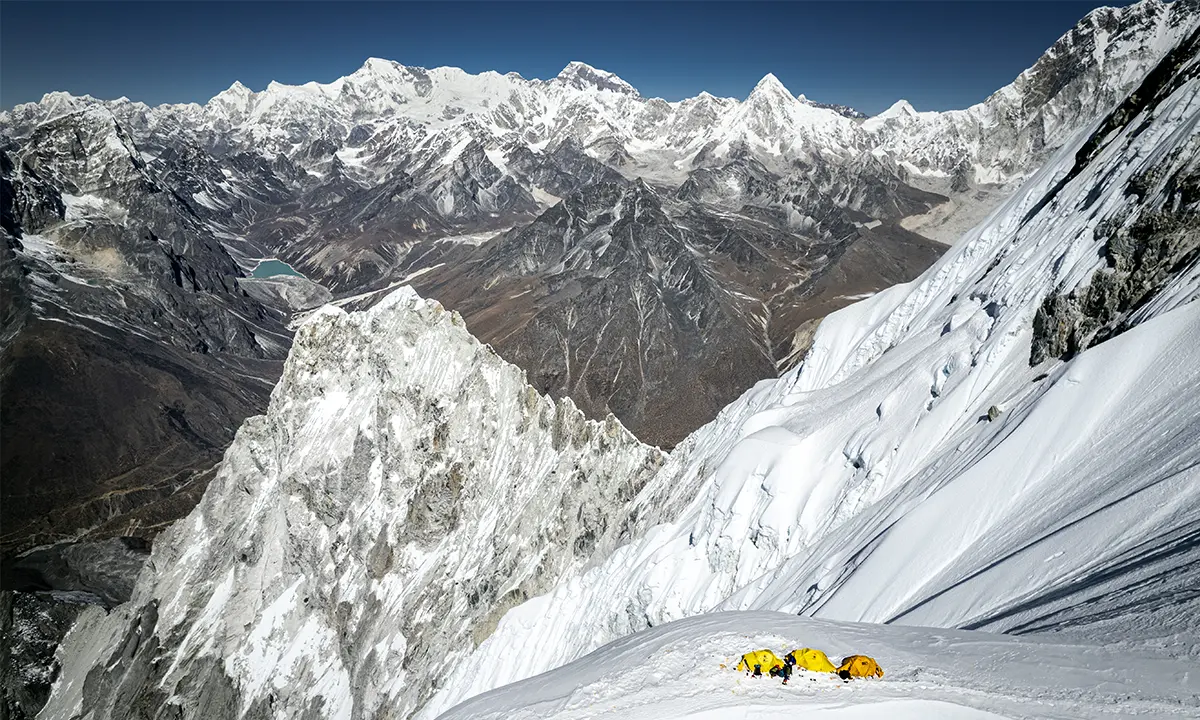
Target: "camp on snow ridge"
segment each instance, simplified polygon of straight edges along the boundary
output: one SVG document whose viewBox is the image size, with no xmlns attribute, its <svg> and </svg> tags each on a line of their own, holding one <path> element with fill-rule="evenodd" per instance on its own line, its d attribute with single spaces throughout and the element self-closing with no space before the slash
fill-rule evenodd
<svg viewBox="0 0 1200 720">
<path fill-rule="evenodd" d="M 761 678 L 764 668 L 771 677 L 781 677 L 786 685 L 794 667 L 813 672 L 835 673 L 845 680 L 856 678 L 883 677 L 884 672 L 875 659 L 865 655 L 851 655 L 843 658 L 840 665 L 835 666 L 823 651 L 812 648 L 801 648 L 787 653 L 782 659 L 770 649 L 761 649 L 742 654 L 736 670 Z"/>
</svg>

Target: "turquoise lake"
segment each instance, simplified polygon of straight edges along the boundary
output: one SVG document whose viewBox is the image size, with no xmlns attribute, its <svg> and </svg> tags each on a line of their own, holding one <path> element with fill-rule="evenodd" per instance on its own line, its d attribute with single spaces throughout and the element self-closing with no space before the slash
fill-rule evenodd
<svg viewBox="0 0 1200 720">
<path fill-rule="evenodd" d="M 278 259 L 266 259 L 259 262 L 250 275 L 253 277 L 262 278 L 283 275 L 292 275 L 305 277 L 288 264 Z"/>
</svg>

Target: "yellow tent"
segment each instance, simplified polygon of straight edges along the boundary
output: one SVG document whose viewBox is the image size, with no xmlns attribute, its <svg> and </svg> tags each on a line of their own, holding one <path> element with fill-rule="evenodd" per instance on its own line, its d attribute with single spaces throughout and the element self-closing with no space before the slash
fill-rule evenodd
<svg viewBox="0 0 1200 720">
<path fill-rule="evenodd" d="M 883 677 L 884 672 L 873 658 L 862 655 L 853 655 L 843 659 L 842 664 L 837 668 L 837 672 L 844 677 Z"/>
<path fill-rule="evenodd" d="M 834 673 L 838 670 L 831 662 L 823 651 L 811 648 L 803 648 L 792 651 L 788 656 L 793 662 L 796 667 L 815 672 L 823 672 Z"/>
<path fill-rule="evenodd" d="M 737 670 L 747 672 L 753 672 L 756 664 L 763 673 L 768 673 L 774 666 L 782 667 L 784 663 L 772 650 L 765 649 L 750 652 L 743 655 L 740 662 L 737 666 Z"/>
</svg>

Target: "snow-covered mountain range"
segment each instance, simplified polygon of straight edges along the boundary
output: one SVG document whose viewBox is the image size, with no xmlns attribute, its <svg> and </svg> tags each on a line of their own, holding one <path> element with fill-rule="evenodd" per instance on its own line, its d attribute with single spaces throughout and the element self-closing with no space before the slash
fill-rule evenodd
<svg viewBox="0 0 1200 720">
<path fill-rule="evenodd" d="M 1072 135 L 1022 186 L 919 277 L 836 312 L 819 323 L 804 361 L 777 379 L 764 380 L 666 455 L 639 442 L 615 421 L 590 422 L 569 402 L 554 403 L 466 331 L 461 317 L 403 287 L 362 313 L 322 308 L 301 327 L 267 413 L 244 423 L 199 507 L 159 537 L 130 602 L 110 612 L 86 610 L 63 644 L 62 673 L 41 718 L 339 717 L 536 716 L 545 706 L 520 707 L 519 696 L 564 709 L 608 691 L 595 680 L 623 650 L 661 652 L 672 627 L 613 646 L 550 679 L 451 711 L 460 701 L 582 657 L 610 640 L 713 610 L 777 610 L 829 619 L 1056 635 L 1088 647 L 1074 656 L 1115 663 L 1102 641 L 1127 647 L 1126 662 L 1156 655 L 1156 667 L 1195 663 L 1200 648 L 1197 527 L 1200 523 L 1200 369 L 1200 97 L 1200 30 L 1192 26 L 1109 112 Z M 1017 697 L 1027 691 L 1010 659 L 1061 657 L 1065 651 L 1043 644 L 1000 641 L 994 650 L 973 635 L 887 628 L 876 646 L 896 685 L 869 700 L 929 691 L 910 714 L 952 710 L 961 717 L 1041 713 Z M 1118 698 L 1091 666 L 1072 678 L 1043 680 L 1057 717 L 1091 717 Z M 1140 689 L 1129 670 L 1120 681 L 1139 709 L 1188 718 L 1196 691 L 1194 675 Z M 971 678 L 958 693 L 928 687 L 948 674 L 946 659 L 926 658 L 948 644 L 969 663 L 994 663 L 996 679 Z M 870 637 L 870 628 L 780 623 L 779 635 L 798 640 L 803 627 L 841 648 Z M 762 637 L 767 618 L 757 615 L 707 625 L 729 639 Z M 596 694 L 557 700 L 554 678 L 584 678 Z M 621 208 L 649 202 L 640 186 L 618 193 Z M 708 678 L 712 703 L 728 708 L 728 688 Z M 501 239 L 527 249 L 544 241 L 517 232 Z"/>
<path fill-rule="evenodd" d="M 555 198 L 613 173 L 673 189 L 684 184 L 695 170 L 722 167 L 739 157 L 752 156 L 768 170 L 803 181 L 813 165 L 858 176 L 883 175 L 945 191 L 1019 183 L 1073 133 L 1117 103 L 1195 20 L 1188 3 L 1166 4 L 1152 0 L 1121 9 L 1103 8 L 1089 14 L 1015 81 L 976 106 L 960 111 L 919 113 L 903 100 L 869 120 L 794 96 L 770 73 L 742 101 L 703 94 L 677 103 L 643 97 L 620 77 L 574 62 L 549 82 L 490 72 L 473 76 L 455 68 L 422 69 L 374 58 L 353 73 L 327 84 L 283 85 L 275 82 L 255 93 L 238 82 L 206 103 L 151 107 L 124 99 L 106 101 L 51 92 L 40 102 L 18 106 L 0 119 L 6 135 L 21 142 L 41 125 L 86 111 L 109 116 L 129 134 L 148 167 L 176 177 L 184 198 L 200 211 L 217 210 L 230 227 L 244 233 L 270 204 L 307 197 L 298 209 L 344 205 L 364 189 L 385 187 L 421 201 L 406 227 L 375 227 L 371 220 L 379 208 L 357 208 L 358 227 L 348 227 L 341 217 L 320 230 L 343 235 L 385 232 L 395 239 L 442 235 L 466 223 L 475 229 L 532 214 Z M 334 257 L 317 257 L 320 247 L 293 256 L 319 279 L 343 285 L 368 269 Z M 305 223 L 284 237 L 250 230 L 247 238 L 281 250 L 315 231 Z M 832 199 L 840 206 L 874 215 L 871 205 L 841 189 Z M 811 207 L 784 197 L 767 203 L 806 216 Z M 731 183 L 727 193 L 754 196 L 753 188 Z M 572 163 L 604 166 L 581 175 Z M 276 223 L 301 221 L 294 213 L 282 212 Z"/>
<path fill-rule="evenodd" d="M 283 322 L 327 297 L 363 296 L 405 282 L 462 313 L 469 329 L 523 368 L 538 391 L 570 398 L 593 419 L 612 413 L 645 441 L 669 448 L 758 380 L 789 370 L 807 352 L 817 322 L 829 312 L 916 275 L 935 260 L 949 240 L 981 218 L 1078 130 L 1110 110 L 1196 21 L 1195 2 L 1146 2 L 1092 12 L 1010 85 L 976 106 L 951 113 L 916 112 L 903 101 L 874 119 L 794 95 L 768 74 L 743 101 L 705 95 L 673 103 L 645 97 L 611 73 L 574 62 L 549 81 L 445 68 L 427 70 L 376 59 L 333 83 L 249 89 L 237 83 L 205 104 L 152 106 L 54 93 L 0 115 L 4 163 L 4 434 L 5 550 L 93 534 L 150 534 L 190 508 L 239 422 L 262 409 L 291 337 Z M 244 277 L 259 257 L 286 259 L 312 281 L 266 282 Z M 78 428 L 73 441 L 47 444 L 46 426 Z"/>
<path fill-rule="evenodd" d="M 10 135 L 21 138 L 39 124 L 89 108 L 105 108 L 139 139 L 157 138 L 162 144 L 193 143 L 219 158 L 241 149 L 272 159 L 280 154 L 310 174 L 332 172 L 373 182 L 427 165 L 450 166 L 474 141 L 484 146 L 490 166 L 506 177 L 508 155 L 523 147 L 539 153 L 571 137 L 594 158 L 647 180 L 680 185 L 692 169 L 718 164 L 741 147 L 782 167 L 795 158 L 849 159 L 867 152 L 886 157 L 920 177 L 954 177 L 959 183 L 990 184 L 1023 179 L 1078 128 L 1078 122 L 1111 108 L 1188 27 L 1187 7 L 1145 1 L 1123 9 L 1103 8 L 1088 15 L 1015 81 L 971 109 L 941 113 L 917 112 L 904 100 L 869 121 L 791 94 L 771 73 L 764 77 L 744 101 L 703 94 L 676 103 L 643 96 L 614 74 L 575 61 L 550 81 L 524 79 L 516 73 L 471 75 L 455 68 L 422 69 L 372 57 L 353 74 L 330 82 L 291 86 L 275 83 L 256 93 L 238 82 L 206 103 L 151 107 L 124 99 L 106 102 L 60 93 L 49 93 L 41 102 L 18 106 L 3 119 Z M 509 176 L 524 191 L 505 204 L 530 199 L 538 188 L 526 178 Z M 208 200 L 240 195 L 235 178 L 227 178 Z M 429 199 L 447 215 L 457 206 L 452 194 L 436 193 Z M 161 149 L 150 144 L 142 151 L 155 158 Z M 475 198 L 482 209 L 493 198 Z"/>
</svg>

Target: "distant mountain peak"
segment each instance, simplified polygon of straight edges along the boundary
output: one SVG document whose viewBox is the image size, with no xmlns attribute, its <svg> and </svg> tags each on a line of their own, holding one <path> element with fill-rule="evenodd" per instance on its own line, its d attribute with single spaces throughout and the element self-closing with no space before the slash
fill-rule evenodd
<svg viewBox="0 0 1200 720">
<path fill-rule="evenodd" d="M 579 61 L 572 61 L 556 76 L 555 80 L 581 90 L 591 89 L 606 90 L 637 97 L 640 95 L 634 87 L 613 73 L 599 69 Z"/>
<path fill-rule="evenodd" d="M 62 113 L 101 103 L 101 101 L 88 94 L 76 96 L 64 91 L 53 91 L 45 94 L 37 104 L 29 103 L 30 107 L 42 106 L 50 111 L 46 113 L 49 119 Z"/>
<path fill-rule="evenodd" d="M 239 81 L 235 81 L 220 95 L 233 96 L 247 96 L 253 93 L 251 89 Z"/>
<path fill-rule="evenodd" d="M 756 85 L 752 91 L 750 96 L 766 94 L 778 95 L 782 95 L 786 96 L 790 99 L 795 99 L 790 92 L 776 76 L 772 73 L 768 72 Z"/>
<path fill-rule="evenodd" d="M 791 93 L 773 73 L 767 73 L 756 85 L 747 98 L 747 102 L 751 103 L 764 102 L 771 104 L 788 103 L 796 103 L 796 98 Z"/>
<path fill-rule="evenodd" d="M 381 58 L 373 57 L 369 57 L 355 74 L 385 75 L 394 73 L 397 69 L 401 67 L 397 62 Z"/>
<path fill-rule="evenodd" d="M 359 86 L 374 86 L 382 88 L 390 88 L 398 84 L 402 85 L 428 77 L 428 69 L 417 66 L 409 66 L 395 61 L 374 57 L 370 57 L 353 73 L 335 82 L 348 81 Z"/>
<path fill-rule="evenodd" d="M 907 118 L 916 117 L 918 114 L 914 107 L 905 99 L 898 100 L 886 110 L 876 117 L 883 119 L 896 118 Z"/>
</svg>

